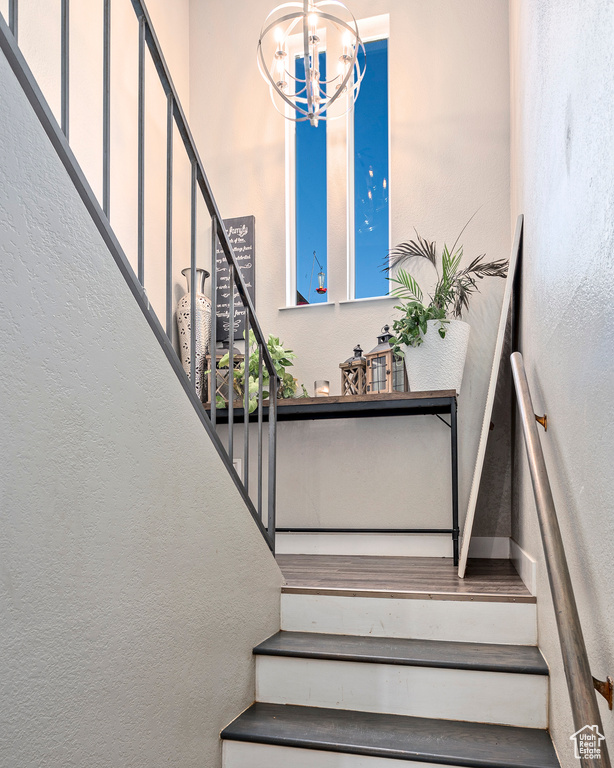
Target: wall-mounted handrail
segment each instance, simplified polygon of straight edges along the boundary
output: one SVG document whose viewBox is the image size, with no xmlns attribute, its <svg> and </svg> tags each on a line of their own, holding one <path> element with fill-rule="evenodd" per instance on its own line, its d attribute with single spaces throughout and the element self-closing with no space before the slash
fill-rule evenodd
<svg viewBox="0 0 614 768">
<path fill-rule="evenodd" d="M 231 298 L 228 316 L 230 356 L 232 361 L 236 302 L 245 310 L 246 358 L 250 329 L 254 334 L 260 358 L 258 402 L 260 409 L 264 394 L 263 368 L 267 373 L 270 391 L 276 392 L 277 373 L 200 158 L 146 7 L 142 0 L 130 0 L 138 21 L 138 86 L 135 110 L 138 117 L 138 153 L 137 272 L 136 276 L 110 224 L 111 88 L 111 16 L 113 0 L 101 0 L 103 9 L 102 44 L 103 57 L 102 100 L 102 208 L 74 156 L 68 141 L 70 111 L 69 92 L 70 54 L 69 40 L 70 10 L 69 0 L 62 0 L 60 12 L 62 33 L 60 90 L 61 104 L 59 126 L 17 44 L 19 0 L 9 0 L 9 26 L 0 14 L 0 46 L 50 140 L 79 194 L 188 395 L 250 512 L 270 547 L 274 552 L 276 496 L 276 409 L 269 409 L 269 461 L 267 490 L 268 513 L 265 521 L 262 507 L 262 436 L 260 428 L 258 446 L 258 495 L 256 508 L 248 493 L 249 422 L 246 408 L 243 423 L 244 432 L 243 472 L 240 478 L 233 465 L 233 424 L 229 428 L 227 451 L 216 431 L 216 396 L 211 392 L 211 419 L 207 413 L 197 393 L 196 349 L 195 334 L 191 334 L 189 375 L 185 373 L 172 342 L 172 242 L 173 130 L 176 126 L 191 167 L 190 226 L 190 255 L 191 317 L 196 318 L 196 195 L 198 190 L 204 201 L 211 221 L 212 325 L 210 343 L 211 359 L 215 362 L 217 314 L 216 264 L 218 243 L 228 264 L 231 281 Z M 166 171 L 166 221 L 165 330 L 161 325 L 147 298 L 145 287 L 145 131 L 145 52 L 150 55 L 166 97 L 167 156 Z M 235 303 L 233 287 L 238 297 Z"/>
<path fill-rule="evenodd" d="M 518 406 L 520 412 L 528 461 L 534 492 L 538 518 L 560 642 L 564 667 L 570 698 L 574 726 L 578 731 L 585 726 L 596 726 L 602 735 L 603 728 L 581 625 L 545 461 L 539 436 L 522 356 L 518 351 L 510 355 Z M 601 757 L 582 757 L 580 761 L 582 768 L 611 768 L 606 742 L 600 741 Z"/>
</svg>

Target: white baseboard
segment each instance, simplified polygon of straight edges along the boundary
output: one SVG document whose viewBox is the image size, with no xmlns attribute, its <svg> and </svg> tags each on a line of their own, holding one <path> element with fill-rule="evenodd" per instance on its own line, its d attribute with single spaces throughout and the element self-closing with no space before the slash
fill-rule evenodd
<svg viewBox="0 0 614 768">
<path fill-rule="evenodd" d="M 278 533 L 276 539 L 276 552 L 280 554 L 307 554 L 340 555 L 431 557 L 452 557 L 452 543 L 451 536 L 447 534 L 376 534 L 351 533 Z M 478 558 L 508 559 L 510 555 L 510 539 L 506 537 L 472 537 L 468 556 Z"/>
<path fill-rule="evenodd" d="M 537 588 L 536 584 L 537 576 L 536 572 L 537 566 L 536 560 L 526 552 L 512 539 L 510 539 L 510 558 L 522 580 L 532 595 L 536 596 Z"/>
<path fill-rule="evenodd" d="M 510 537 L 474 537 L 471 538 L 469 549 L 469 558 L 510 559 Z"/>
<path fill-rule="evenodd" d="M 372 556 L 441 557 L 452 557 L 452 540 L 449 534 L 424 535 L 418 534 L 378 534 L 344 533 L 277 533 L 276 538 L 276 553 L 281 554 L 361 555 Z"/>
</svg>

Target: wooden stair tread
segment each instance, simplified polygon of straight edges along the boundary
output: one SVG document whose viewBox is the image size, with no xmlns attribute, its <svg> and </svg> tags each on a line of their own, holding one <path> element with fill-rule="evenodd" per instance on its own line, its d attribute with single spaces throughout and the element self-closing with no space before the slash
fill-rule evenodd
<svg viewBox="0 0 614 768">
<path fill-rule="evenodd" d="M 548 732 L 543 730 L 465 722 L 440 720 L 403 716 L 278 704 L 256 703 L 222 731 L 223 739 L 364 755 L 401 760 L 412 760 L 473 768 L 560 768 Z"/>
<path fill-rule="evenodd" d="M 451 558 L 337 555 L 290 555 L 278 554 L 276 558 L 287 583 L 281 590 L 286 593 L 313 594 L 345 594 L 360 593 L 366 597 L 369 592 L 374 596 L 425 597 L 457 600 L 535 602 L 535 598 L 530 593 L 516 572 L 512 563 L 506 560 L 470 560 L 466 577 L 460 580 Z"/>
<path fill-rule="evenodd" d="M 447 668 L 527 674 L 548 675 L 548 667 L 538 648 L 533 646 L 526 646 L 393 638 L 372 637 L 281 631 L 266 640 L 254 649 L 255 655 L 268 655 L 413 666 Z"/>
</svg>

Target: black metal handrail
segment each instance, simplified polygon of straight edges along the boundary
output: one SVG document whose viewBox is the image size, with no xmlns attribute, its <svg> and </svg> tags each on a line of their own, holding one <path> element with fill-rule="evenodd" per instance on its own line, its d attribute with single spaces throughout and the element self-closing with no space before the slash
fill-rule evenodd
<svg viewBox="0 0 614 768">
<path fill-rule="evenodd" d="M 18 0 L 9 0 L 8 26 L 0 14 L 0 46 L 58 155 L 160 344 L 182 384 L 251 514 L 270 547 L 274 552 L 276 505 L 276 406 L 269 409 L 267 512 L 265 525 L 263 505 L 262 406 L 264 398 L 264 370 L 268 372 L 270 399 L 276 401 L 278 376 L 232 247 L 145 4 L 140 0 L 130 0 L 139 22 L 138 85 L 138 158 L 137 275 L 133 270 L 110 224 L 111 94 L 111 0 L 103 0 L 103 55 L 102 208 L 69 146 L 69 78 L 70 72 L 69 29 L 70 11 L 69 0 L 61 1 L 61 91 L 60 126 L 55 118 L 18 46 Z M 211 418 L 206 412 L 196 390 L 196 334 L 191 332 L 190 373 L 186 375 L 172 342 L 173 324 L 172 304 L 173 160 L 173 135 L 175 126 L 191 165 L 190 263 L 191 319 L 196 317 L 196 197 L 199 190 L 211 219 L 212 320 L 209 347 L 214 368 L 215 358 L 218 308 L 216 284 L 216 250 L 219 243 L 229 268 L 231 283 L 245 312 L 245 388 L 243 469 L 241 478 L 234 469 L 234 420 L 232 410 L 232 390 L 229 397 L 228 442 L 226 448 L 216 430 L 216 392 L 211 393 Z M 167 99 L 166 224 L 165 329 L 161 325 L 145 294 L 145 54 L 147 50 L 151 58 Z M 258 485 L 255 505 L 249 495 L 249 394 L 247 380 L 250 328 L 254 335 L 259 353 L 258 402 Z M 233 379 L 235 299 L 230 289 L 229 333 L 230 383 Z"/>
<path fill-rule="evenodd" d="M 535 497 L 538 518 L 560 642 L 564 667 L 570 698 L 574 726 L 578 731 L 586 726 L 596 726 L 602 735 L 603 728 L 595 691 L 595 687 L 607 697 L 612 708 L 611 680 L 603 684 L 592 677 L 589 661 L 560 530 L 544 457 L 541 445 L 522 356 L 518 351 L 510 355 L 518 405 L 520 412 L 528 461 Z M 600 745 L 600 756 L 582 757 L 580 761 L 582 768 L 611 768 L 606 742 L 602 741 Z"/>
</svg>

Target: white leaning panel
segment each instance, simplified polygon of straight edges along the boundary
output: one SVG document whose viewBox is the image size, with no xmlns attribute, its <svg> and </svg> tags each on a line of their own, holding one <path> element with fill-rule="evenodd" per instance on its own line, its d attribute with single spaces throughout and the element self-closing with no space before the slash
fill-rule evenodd
<svg viewBox="0 0 614 768">
<path fill-rule="evenodd" d="M 449 720 L 456 720 L 543 729 L 547 727 L 548 677 L 543 675 L 413 666 L 274 656 L 256 656 L 256 698 L 262 702 L 412 716 Z"/>
<path fill-rule="evenodd" d="M 532 603 L 495 602 L 463 600 L 432 600 L 296 594 L 283 593 L 281 597 L 281 628 L 285 630 L 350 635 L 526 645 L 537 645 L 536 605 Z"/>
<path fill-rule="evenodd" d="M 223 741 L 223 768 L 390 768 L 395 764 L 400 767 L 404 766 L 418 768 L 434 768 L 433 763 L 427 763 L 403 760 L 393 760 L 385 758 L 317 750 L 262 744 L 249 742 Z M 438 764 L 436 768 L 458 768 L 458 766 Z"/>
<path fill-rule="evenodd" d="M 522 235 L 524 218 L 522 214 L 518 216 L 515 235 L 510 258 L 495 347 L 478 449 L 466 515 L 462 535 L 458 572 L 459 577 L 464 578 L 467 562 L 480 483 L 488 439 L 502 353 L 517 263 L 522 241 Z"/>
</svg>

